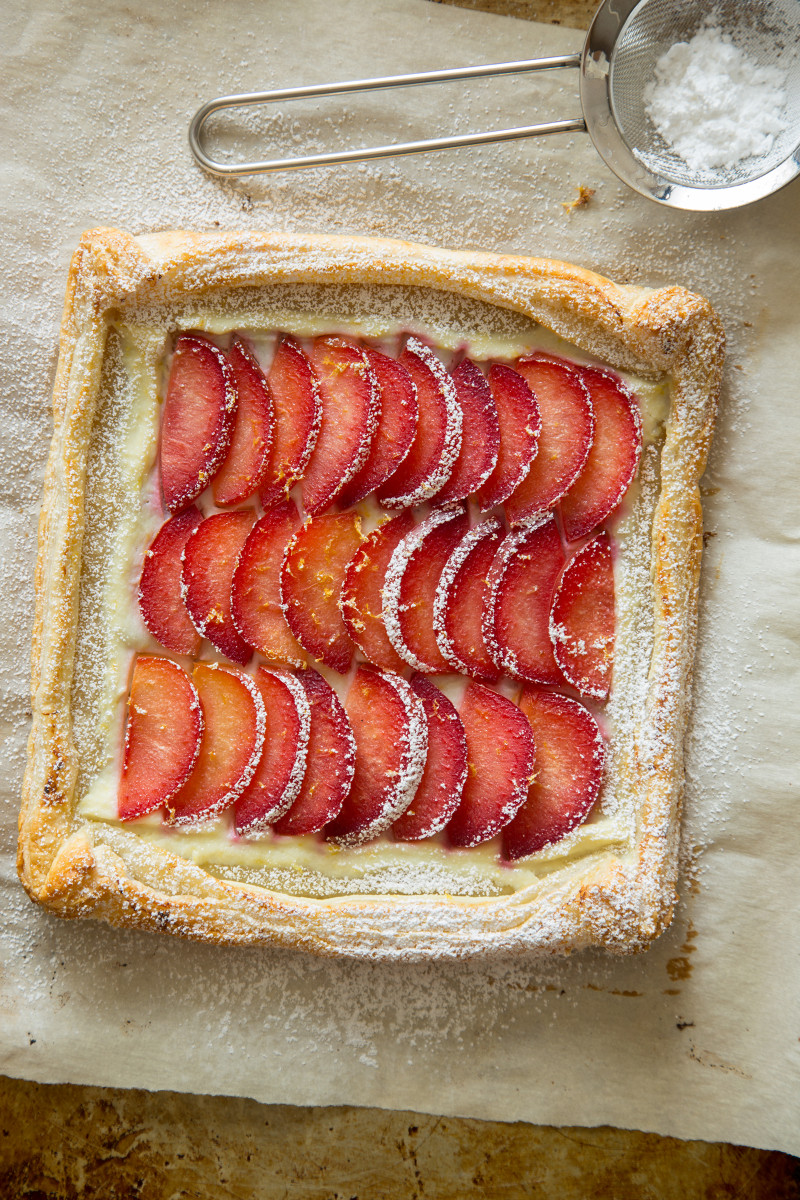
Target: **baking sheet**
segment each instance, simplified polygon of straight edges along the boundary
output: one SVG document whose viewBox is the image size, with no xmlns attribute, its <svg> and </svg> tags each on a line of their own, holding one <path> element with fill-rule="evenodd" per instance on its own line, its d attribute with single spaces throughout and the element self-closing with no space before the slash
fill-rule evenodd
<svg viewBox="0 0 800 1200">
<path fill-rule="evenodd" d="M 6 332 L 1 377 L 5 476 L 0 498 L 4 617 L 0 631 L 2 975 L 0 979 L 0 1071 L 33 1079 L 234 1094 L 293 1104 L 361 1104 L 539 1123 L 606 1124 L 799 1152 L 800 967 L 795 953 L 800 831 L 796 820 L 800 625 L 797 348 L 800 315 L 798 183 L 747 211 L 711 216 L 664 211 L 617 184 L 582 135 L 238 182 L 211 180 L 192 165 L 185 128 L 197 105 L 219 93 L 565 52 L 581 45 L 576 32 L 438 7 L 423 0 L 246 2 L 186 9 L 174 0 L 141 11 L 91 0 L 56 11 L 54 3 L 34 2 L 7 13 L 3 74 L 2 307 Z M 13 869 L 16 809 L 24 759 L 36 517 L 50 432 L 49 396 L 68 259 L 82 230 L 100 223 L 140 232 L 173 227 L 305 230 L 386 234 L 457 247 L 515 251 L 572 260 L 624 282 L 679 283 L 710 296 L 724 317 L 730 344 L 726 389 L 706 487 L 707 540 L 694 718 L 689 745 L 682 902 L 672 929 L 645 955 L 626 961 L 591 952 L 568 961 L 382 965 L 322 961 L 285 951 L 213 948 L 54 918 L 29 904 Z M 577 77 L 569 72 L 536 80 L 514 79 L 451 89 L 382 94 L 367 121 L 364 101 L 351 99 L 322 128 L 330 145 L 364 127 L 381 141 L 518 122 L 577 113 Z M 285 152 L 322 148 L 302 116 L 288 111 L 265 125 Z M 588 207 L 566 211 L 580 184 L 596 189 Z"/>
</svg>

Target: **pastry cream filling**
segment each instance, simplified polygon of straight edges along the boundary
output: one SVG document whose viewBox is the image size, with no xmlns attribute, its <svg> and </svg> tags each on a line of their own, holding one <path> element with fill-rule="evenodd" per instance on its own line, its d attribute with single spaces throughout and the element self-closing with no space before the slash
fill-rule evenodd
<svg viewBox="0 0 800 1200">
<path fill-rule="evenodd" d="M 441 893 L 482 896 L 512 893 L 609 854 L 624 858 L 631 852 L 636 826 L 634 787 L 624 766 L 633 759 L 636 721 L 643 708 L 652 643 L 651 528 L 658 492 L 658 455 L 669 404 L 669 383 L 648 381 L 620 372 L 640 400 L 645 447 L 640 470 L 614 522 L 617 623 L 613 691 L 606 709 L 592 707 L 608 740 L 607 772 L 600 799 L 588 821 L 555 844 L 511 866 L 499 860 L 497 840 L 468 850 L 450 850 L 440 836 L 417 843 L 394 843 L 386 835 L 359 847 L 341 848 L 311 837 L 239 839 L 228 814 L 198 829 L 170 829 L 157 813 L 123 825 L 116 816 L 130 672 L 136 653 L 167 654 L 150 636 L 138 613 L 137 592 L 144 552 L 165 518 L 160 503 L 157 455 L 169 336 L 177 330 L 196 329 L 216 336 L 245 330 L 263 365 L 268 367 L 277 330 L 303 337 L 332 332 L 392 341 L 402 332 L 419 332 L 444 352 L 465 348 L 474 359 L 513 359 L 529 351 L 545 351 L 579 362 L 597 361 L 522 315 L 462 297 L 420 289 L 344 289 L 280 284 L 203 310 L 184 308 L 156 318 L 144 311 L 129 312 L 109 329 L 98 410 L 89 452 L 79 623 L 73 689 L 74 736 L 79 755 L 77 819 L 97 842 L 104 841 L 133 867 L 134 845 L 165 849 L 217 876 L 301 896 Z M 457 704 L 466 681 L 454 674 L 435 680 Z M 377 524 L 379 509 L 369 501 L 360 506 L 365 532 Z M 343 699 L 350 681 L 315 664 Z M 223 657 L 204 642 L 203 656 L 216 659 Z M 514 696 L 519 685 L 504 680 L 501 689 Z"/>
</svg>

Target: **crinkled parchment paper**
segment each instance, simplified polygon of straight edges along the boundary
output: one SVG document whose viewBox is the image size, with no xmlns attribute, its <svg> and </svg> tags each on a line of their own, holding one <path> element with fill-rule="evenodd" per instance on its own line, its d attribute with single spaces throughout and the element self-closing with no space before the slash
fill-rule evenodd
<svg viewBox="0 0 800 1200">
<path fill-rule="evenodd" d="M 561 52 L 581 44 L 574 32 L 407 0 L 230 1 L 223 5 L 31 2 L 4 14 L 2 130 L 3 481 L 0 490 L 4 615 L 0 630 L 2 662 L 0 1071 L 34 1079 L 238 1094 L 297 1104 L 353 1103 L 552 1124 L 613 1124 L 691 1138 L 716 1139 L 800 1152 L 797 915 L 800 890 L 797 776 L 800 487 L 798 184 L 748 210 L 713 217 L 666 211 L 623 189 L 581 135 L 225 184 L 205 176 L 190 160 L 184 131 L 198 104 L 221 93 Z M 53 918 L 27 901 L 14 869 L 16 809 L 24 758 L 36 517 L 51 427 L 49 404 L 67 263 L 81 231 L 100 223 L 139 232 L 170 227 L 317 230 L 396 235 L 447 246 L 516 251 L 571 260 L 623 281 L 682 284 L 709 296 L 723 314 L 731 345 L 727 382 L 707 484 L 707 539 L 695 708 L 689 751 L 682 903 L 673 927 L 647 954 L 629 961 L 588 953 L 567 961 L 385 966 L 322 961 L 291 952 L 214 948 Z M 346 143 L 362 130 L 382 140 L 534 120 L 577 113 L 576 76 L 471 83 L 469 105 L 463 87 L 378 95 L 368 120 L 366 102 L 347 97 L 315 135 L 298 109 L 261 125 L 285 151 Z M 588 207 L 566 212 L 580 184 L 596 189 Z M 216 129 L 227 145 L 229 122 Z"/>
</svg>

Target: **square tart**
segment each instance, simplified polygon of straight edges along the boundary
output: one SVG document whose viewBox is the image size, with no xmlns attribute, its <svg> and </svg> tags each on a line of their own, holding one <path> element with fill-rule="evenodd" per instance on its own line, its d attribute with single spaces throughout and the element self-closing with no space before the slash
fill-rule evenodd
<svg viewBox="0 0 800 1200">
<path fill-rule="evenodd" d="M 171 232 L 136 237 L 108 228 L 86 232 L 71 262 L 54 394 L 54 436 L 47 470 L 40 526 L 33 653 L 33 724 L 21 807 L 18 869 L 30 897 L 61 917 L 96 916 L 113 924 L 226 944 L 276 944 L 324 954 L 379 959 L 424 959 L 526 951 L 565 953 L 592 945 L 623 953 L 641 950 L 667 926 L 674 910 L 683 772 L 683 742 L 689 708 L 702 540 L 699 482 L 709 451 L 725 343 L 718 319 L 707 301 L 674 285 L 656 290 L 616 284 L 575 266 L 541 259 L 437 249 L 393 240 L 288 234 Z M 159 433 L 173 340 L 189 330 L 224 345 L 238 332 L 264 361 L 278 331 L 302 339 L 332 333 L 396 353 L 401 335 L 412 334 L 445 357 L 465 352 L 482 364 L 533 353 L 611 369 L 638 398 L 645 441 L 637 475 L 609 526 L 615 548 L 615 660 L 608 705 L 589 704 L 604 732 L 606 757 L 603 785 L 588 820 L 542 850 L 511 862 L 502 860 L 496 839 L 465 849 L 450 848 L 441 835 L 419 842 L 397 843 L 385 834 L 359 845 L 333 844 L 318 838 L 233 837 L 228 815 L 197 828 L 167 827 L 157 812 L 128 823 L 116 817 L 131 670 L 137 655 L 168 655 L 149 634 L 138 611 L 137 592 L 145 551 L 165 517 L 158 486 Z M 441 686 L 456 698 L 464 684 L 454 677 Z M 376 523 L 368 500 L 362 507 L 366 531 Z M 348 681 L 326 674 L 344 697 Z M 506 679 L 499 689 L 512 698 L 519 693 Z"/>
</svg>

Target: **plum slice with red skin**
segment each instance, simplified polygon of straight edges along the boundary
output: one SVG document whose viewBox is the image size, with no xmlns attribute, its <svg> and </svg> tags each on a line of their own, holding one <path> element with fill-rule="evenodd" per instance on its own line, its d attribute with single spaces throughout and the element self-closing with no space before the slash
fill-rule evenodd
<svg viewBox="0 0 800 1200">
<path fill-rule="evenodd" d="M 241 338 L 235 337 L 227 354 L 235 379 L 238 400 L 230 444 L 226 457 L 215 477 L 212 487 L 215 505 L 222 507 L 236 505 L 246 500 L 258 490 L 268 469 L 274 431 L 274 421 L 272 399 L 266 379 L 252 350 Z"/>
<path fill-rule="evenodd" d="M 467 532 L 452 552 L 441 574 L 434 599 L 434 627 L 437 643 L 442 655 L 455 671 L 486 682 L 495 682 L 501 673 L 486 646 L 483 630 L 483 614 L 486 607 L 489 571 L 504 534 L 502 523 L 498 518 L 490 518 Z"/>
<path fill-rule="evenodd" d="M 295 340 L 284 335 L 278 342 L 267 376 L 267 381 L 273 402 L 274 424 L 273 442 L 268 467 L 259 493 L 263 507 L 267 509 L 285 499 L 296 482 L 302 479 L 318 437 L 322 413 L 319 387 L 310 362 Z"/>
<path fill-rule="evenodd" d="M 459 455 L 463 417 L 452 379 L 439 358 L 430 348 L 416 338 L 410 337 L 399 360 L 408 371 L 416 388 L 419 410 L 417 426 L 413 442 L 399 468 L 378 490 L 375 496 L 387 508 L 413 507 L 435 496 L 448 480 Z"/>
<path fill-rule="evenodd" d="M 410 531 L 395 549 L 386 572 L 383 593 L 384 622 L 389 639 L 398 655 L 418 671 L 430 673 L 447 672 L 452 669 L 439 650 L 434 625 L 434 602 L 439 579 L 451 553 L 466 531 L 469 518 L 460 504 L 436 510 Z"/>
<path fill-rule="evenodd" d="M 531 517 L 554 507 L 576 480 L 588 458 L 594 434 L 595 420 L 589 393 L 579 373 L 568 364 L 559 360 L 542 357 L 519 359 L 514 367 L 529 384 L 538 404 L 541 420 L 537 454 L 525 477 L 505 503 L 506 516 L 511 524 L 518 524 Z"/>
<path fill-rule="evenodd" d="M 364 349 L 340 337 L 319 337 L 311 344 L 310 359 L 318 381 L 322 410 L 319 434 L 303 479 L 303 505 L 308 515 L 319 515 L 330 506 L 341 490 L 365 464 L 380 417 L 380 394 L 377 381 Z"/>
<path fill-rule="evenodd" d="M 183 512 L 169 519 L 160 529 L 146 553 L 138 591 L 139 608 L 145 624 L 152 635 L 162 646 L 176 654 L 195 655 L 200 647 L 200 637 L 184 605 L 181 589 L 182 557 L 186 542 L 203 520 L 202 513 L 193 505 Z"/>
<path fill-rule="evenodd" d="M 469 358 L 465 358 L 451 374 L 463 419 L 461 448 L 449 478 L 436 495 L 436 504 L 441 505 L 465 499 L 479 489 L 491 475 L 497 463 L 500 441 L 499 423 L 497 409 L 491 389 L 484 375 Z"/>
<path fill-rule="evenodd" d="M 204 727 L 197 761 L 186 783 L 167 803 L 168 823 L 174 825 L 192 824 L 215 817 L 231 805 L 248 785 L 258 764 L 263 749 L 266 719 L 263 700 L 254 680 L 244 673 L 212 663 L 199 663 L 194 666 L 193 679 L 203 709 Z"/>
<path fill-rule="evenodd" d="M 608 534 L 603 531 L 582 547 L 566 565 L 553 598 L 550 620 L 550 633 L 556 660 L 564 676 L 579 692 L 602 700 L 608 696 L 613 669 L 615 630 L 615 593 L 611 542 Z"/>
<path fill-rule="evenodd" d="M 354 505 L 379 488 L 399 467 L 410 450 L 416 432 L 419 414 L 416 387 L 407 369 L 399 361 L 365 345 L 364 351 L 377 381 L 380 394 L 380 417 L 367 460 L 362 467 L 344 487 L 337 498 L 342 507 Z"/>
<path fill-rule="evenodd" d="M 388 828 L 409 805 L 418 787 L 425 765 L 427 749 L 427 722 L 423 705 L 406 680 L 395 674 L 384 673 L 373 667 L 362 665 L 358 669 L 347 695 L 345 706 L 356 743 L 355 768 L 351 789 L 338 816 L 326 829 L 325 838 L 346 845 L 357 845 L 371 839 Z"/>
<path fill-rule="evenodd" d="M 467 773 L 467 745 L 463 726 L 457 711 L 445 694 L 423 675 L 415 674 L 410 681 L 411 688 L 422 703 L 427 720 L 428 738 L 426 762 L 422 777 L 410 805 L 391 827 L 395 840 L 414 841 L 433 836 L 444 828 L 460 804 Z"/>
<path fill-rule="evenodd" d="M 272 671 L 259 666 L 255 679 L 267 716 L 263 750 L 252 779 L 234 804 L 234 823 L 237 833 L 244 835 L 263 832 L 289 810 L 299 795 L 305 772 L 311 721 L 310 706 L 307 694 L 299 679 L 288 672 Z"/>
<path fill-rule="evenodd" d="M 347 715 L 335 692 L 318 672 L 310 669 L 297 676 L 308 697 L 310 709 L 310 729 L 304 778 L 299 794 L 289 811 L 273 824 L 274 833 L 284 836 L 312 834 L 318 832 L 338 815 L 351 786 L 355 767 L 355 742 Z"/>
<path fill-rule="evenodd" d="M 239 634 L 233 620 L 231 605 L 232 581 L 237 562 L 255 520 L 255 513 L 251 508 L 232 512 L 215 514 L 206 518 L 188 538 L 183 551 L 181 590 L 185 606 L 197 631 L 230 659 L 243 665 L 252 658 L 252 650 Z"/>
<path fill-rule="evenodd" d="M 498 549 L 489 572 L 483 623 L 484 640 L 491 656 L 500 670 L 512 676 L 544 684 L 557 684 L 564 681 L 554 656 L 550 633 L 550 611 L 557 582 L 564 564 L 565 556 L 553 515 L 533 519 L 507 535 Z"/>
<path fill-rule="evenodd" d="M 461 803 L 445 829 L 450 845 L 467 848 L 492 839 L 512 820 L 527 796 L 535 760 L 535 746 L 530 724 L 524 714 L 507 698 L 479 683 L 469 682 L 458 712 L 466 735 L 468 768 Z"/>
<path fill-rule="evenodd" d="M 180 334 L 176 340 L 168 381 L 161 430 L 160 461 L 161 484 L 166 506 L 171 513 L 179 512 L 197 498 L 213 479 L 227 453 L 231 438 L 237 401 L 234 373 L 223 352 L 208 339 L 192 334 Z"/>
<path fill-rule="evenodd" d="M 280 572 L 289 542 L 301 527 L 302 522 L 295 504 L 290 500 L 281 502 L 271 509 L 253 526 L 241 551 L 233 574 L 231 592 L 231 612 L 236 629 L 243 640 L 273 663 L 303 667 L 307 658 L 287 625 L 281 601 Z"/>
<path fill-rule="evenodd" d="M 488 380 L 497 412 L 499 445 L 496 464 L 492 472 L 479 489 L 478 498 L 482 511 L 486 511 L 504 502 L 526 476 L 537 454 L 541 425 L 539 409 L 535 398 L 527 382 L 518 372 L 503 364 L 492 364 L 489 369 Z"/>
<path fill-rule="evenodd" d="M 387 634 L 383 616 L 383 591 L 386 574 L 393 552 L 406 535 L 414 528 L 414 520 L 409 510 L 404 510 L 374 530 L 356 552 L 346 568 L 341 591 L 341 613 L 348 632 L 352 640 L 372 663 L 386 670 L 402 672 L 408 665 L 396 652 Z"/>
<path fill-rule="evenodd" d="M 304 649 L 321 663 L 342 674 L 348 672 L 355 648 L 349 636 L 340 611 L 339 602 L 346 569 L 363 540 L 358 513 L 349 510 L 342 513 L 329 513 L 309 518 L 289 542 L 281 570 L 281 593 L 283 609 L 290 630 Z"/>
<path fill-rule="evenodd" d="M 618 377 L 608 371 L 592 368 L 579 368 L 579 375 L 589 391 L 595 418 L 594 438 L 587 459 L 578 477 L 560 501 L 560 511 L 566 539 L 576 541 L 592 532 L 618 507 L 636 474 L 642 450 L 641 416 L 636 398 Z"/>
<path fill-rule="evenodd" d="M 505 859 L 515 860 L 534 853 L 558 841 L 587 819 L 595 803 L 603 780 L 605 749 L 601 733 L 595 720 L 584 706 L 572 698 L 526 686 L 519 701 L 521 710 L 531 725 L 536 745 L 535 773 L 527 797 L 517 814 L 502 833 L 502 852 Z"/>
<path fill-rule="evenodd" d="M 203 716 L 196 688 L 184 670 L 169 659 L 151 656 L 139 656 L 135 662 L 130 691 L 122 773 L 118 797 L 118 815 L 121 820 L 134 820 L 163 806 L 177 793 L 189 777 L 198 757 L 203 729 Z"/>
</svg>

